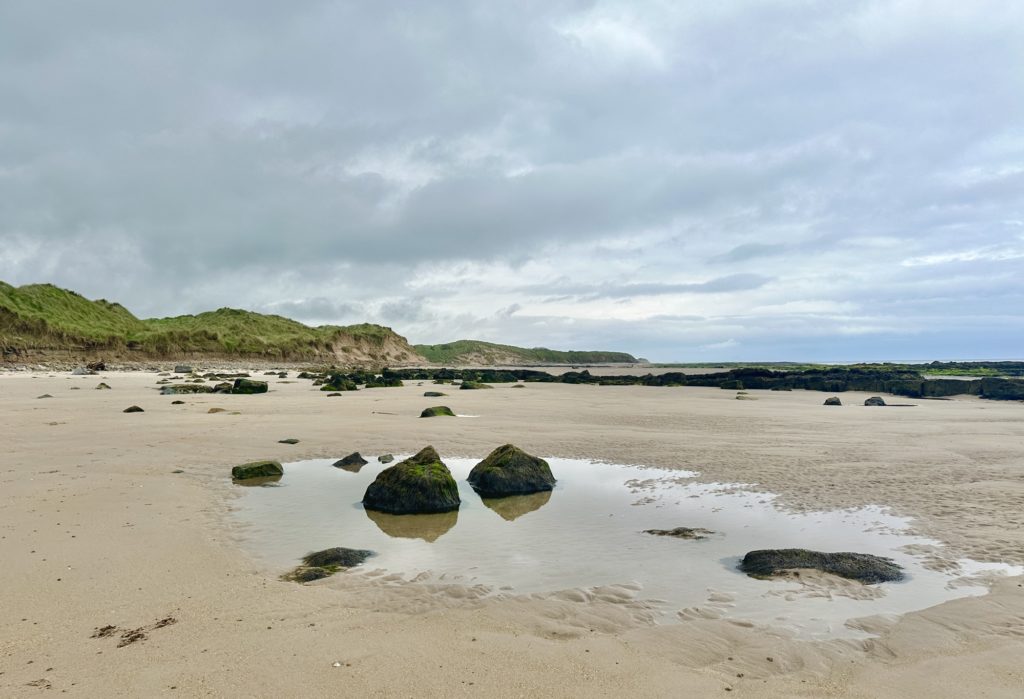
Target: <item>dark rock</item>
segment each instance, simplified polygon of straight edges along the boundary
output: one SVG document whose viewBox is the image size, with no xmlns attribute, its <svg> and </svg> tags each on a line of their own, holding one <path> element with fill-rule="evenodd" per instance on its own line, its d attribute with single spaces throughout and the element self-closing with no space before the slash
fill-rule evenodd
<svg viewBox="0 0 1024 699">
<path fill-rule="evenodd" d="M 365 492 L 363 502 L 365 508 L 393 514 L 415 514 L 436 513 L 457 510 L 461 503 L 456 482 L 448 469 L 432 446 L 428 446 L 412 457 L 381 471 Z"/>
<path fill-rule="evenodd" d="M 235 379 L 234 384 L 231 390 L 231 394 L 256 394 L 265 393 L 269 390 L 267 382 L 241 378 Z"/>
<path fill-rule="evenodd" d="M 187 365 L 177 365 L 174 369 L 174 373 L 180 373 L 187 374 L 192 372 L 192 367 Z"/>
<path fill-rule="evenodd" d="M 291 445 L 298 444 L 301 440 L 294 438 L 287 438 L 285 439 L 278 440 L 278 443 Z"/>
<path fill-rule="evenodd" d="M 824 402 L 824 406 L 841 406 L 842 404 L 840 398 L 834 396 L 827 398 Z"/>
<path fill-rule="evenodd" d="M 352 472 L 358 472 L 364 465 L 368 463 L 360 454 L 359 452 L 355 452 L 333 463 L 334 467 L 346 470 Z"/>
<path fill-rule="evenodd" d="M 50 394 L 43 394 L 39 396 L 37 396 L 37 399 L 48 399 L 54 397 Z"/>
<path fill-rule="evenodd" d="M 232 468 L 232 478 L 235 480 L 245 480 L 259 478 L 281 477 L 284 473 L 282 465 L 277 461 L 267 460 L 243 464 Z"/>
<path fill-rule="evenodd" d="M 657 536 L 663 536 L 691 540 L 702 540 L 713 534 L 713 531 L 701 528 L 678 527 L 670 530 L 652 529 L 644 530 L 645 533 Z"/>
<path fill-rule="evenodd" d="M 446 406 L 436 406 L 422 410 L 420 417 L 425 418 L 439 416 L 455 416 L 452 410 Z"/>
<path fill-rule="evenodd" d="M 214 414 L 219 413 L 226 412 L 226 409 L 217 407 L 212 407 L 207 411 L 209 415 L 210 414 Z"/>
<path fill-rule="evenodd" d="M 340 397 L 343 395 L 342 394 L 338 392 L 328 393 L 327 397 Z"/>
<path fill-rule="evenodd" d="M 133 405 L 123 410 L 124 413 L 140 413 L 145 411 L 142 408 L 136 405 Z"/>
<path fill-rule="evenodd" d="M 865 400 L 864 403 L 865 406 L 885 406 L 886 404 L 882 398 L 878 396 L 874 396 Z"/>
<path fill-rule="evenodd" d="M 447 395 L 445 393 L 437 391 L 425 391 L 423 394 L 424 397 L 441 397 Z"/>
<path fill-rule="evenodd" d="M 335 547 L 307 554 L 302 560 L 304 565 L 314 567 L 329 567 L 334 566 L 348 568 L 360 565 L 368 558 L 374 555 L 374 551 Z"/>
<path fill-rule="evenodd" d="M 106 367 L 104 360 L 100 360 L 95 362 L 87 363 L 86 368 L 87 369 L 94 372 L 105 371 Z"/>
<path fill-rule="evenodd" d="M 496 449 L 472 469 L 467 480 L 474 489 L 484 497 L 500 497 L 552 490 L 556 482 L 546 461 L 533 456 L 510 444 L 506 444 Z"/>
<path fill-rule="evenodd" d="M 219 393 L 228 394 L 232 392 L 233 387 L 233 383 L 229 382 L 222 382 L 215 384 L 212 388 L 212 393 Z"/>
<path fill-rule="evenodd" d="M 380 455 L 377 459 L 379 463 L 386 464 L 390 463 L 395 460 L 393 454 L 385 454 L 384 455 Z"/>
<path fill-rule="evenodd" d="M 752 577 L 766 578 L 777 575 L 782 571 L 798 569 L 813 569 L 869 584 L 902 580 L 904 576 L 901 567 L 890 559 L 867 554 L 843 552 L 837 553 L 828 553 L 799 549 L 754 550 L 746 554 L 740 564 L 739 569 Z"/>
<path fill-rule="evenodd" d="M 105 382 L 101 382 L 94 388 L 97 390 L 108 390 L 112 388 L 107 384 Z"/>
<path fill-rule="evenodd" d="M 460 390 L 470 390 L 489 389 L 493 389 L 493 386 L 486 384 L 473 381 L 463 381 L 460 386 Z"/>
<path fill-rule="evenodd" d="M 288 372 L 284 371 L 277 374 L 278 378 L 288 378 Z"/>
<path fill-rule="evenodd" d="M 73 375 L 92 375 L 96 373 L 96 372 L 88 369 L 84 367 L 77 367 L 70 373 Z"/>
<path fill-rule="evenodd" d="M 180 395 L 189 394 L 210 393 L 214 392 L 214 388 L 205 385 L 191 384 L 174 384 L 163 386 L 160 390 L 160 395 Z"/>
<path fill-rule="evenodd" d="M 185 401 L 180 400 L 176 400 L 171 402 L 171 405 L 181 405 L 185 404 Z"/>
<path fill-rule="evenodd" d="M 520 389 L 525 388 L 525 385 L 521 384 L 517 384 L 510 387 L 511 388 Z"/>
</svg>

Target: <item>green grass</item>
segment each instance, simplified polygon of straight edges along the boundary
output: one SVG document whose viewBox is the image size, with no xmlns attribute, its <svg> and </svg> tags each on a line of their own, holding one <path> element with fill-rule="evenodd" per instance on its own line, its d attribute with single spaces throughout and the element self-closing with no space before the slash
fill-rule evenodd
<svg viewBox="0 0 1024 699">
<path fill-rule="evenodd" d="M 305 358 L 330 353 L 336 347 L 344 351 L 354 351 L 358 345 L 383 346 L 388 340 L 405 341 L 388 328 L 370 324 L 311 327 L 284 317 L 228 308 L 198 314 L 145 320 L 137 318 L 121 305 L 103 300 L 91 301 L 76 293 L 47 284 L 16 287 L 0 282 L 0 345 L 7 347 L 67 348 L 82 347 L 119 349 L 130 348 L 146 354 L 214 353 L 281 358 Z"/>
<path fill-rule="evenodd" d="M 619 352 L 587 351 L 561 351 L 544 348 L 524 348 L 475 340 L 461 340 L 437 345 L 414 345 L 415 350 L 434 364 L 455 364 L 464 363 L 471 358 L 482 358 L 487 363 L 502 363 L 506 357 L 515 358 L 516 362 L 536 365 L 555 364 L 636 363 L 638 360 L 630 354 Z"/>
</svg>

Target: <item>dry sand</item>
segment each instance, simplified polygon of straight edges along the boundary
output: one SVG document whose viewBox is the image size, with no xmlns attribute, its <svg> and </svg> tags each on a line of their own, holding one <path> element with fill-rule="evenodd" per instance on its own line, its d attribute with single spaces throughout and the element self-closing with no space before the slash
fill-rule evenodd
<svg viewBox="0 0 1024 699">
<path fill-rule="evenodd" d="M 697 470 L 702 480 L 756 483 L 793 509 L 881 504 L 914 519 L 918 530 L 946 542 L 953 553 L 984 560 L 1024 564 L 1024 405 L 975 400 L 916 401 L 916 408 L 870 409 L 857 406 L 864 394 L 843 394 L 844 408 L 823 408 L 824 393 L 750 391 L 757 401 L 737 401 L 732 391 L 696 388 L 609 387 L 531 384 L 521 390 L 453 391 L 444 401 L 458 412 L 481 416 L 472 420 L 417 419 L 427 386 L 368 390 L 329 399 L 305 382 L 279 383 L 266 396 L 157 396 L 153 374 L 115 373 L 86 377 L 24 373 L 0 376 L 0 421 L 4 454 L 0 464 L 0 587 L 0 696 L 26 696 L 60 692 L 80 696 L 590 696 L 1021 697 L 1024 690 L 1024 578 L 1003 578 L 987 596 L 961 599 L 900 617 L 863 619 L 859 625 L 877 636 L 868 640 L 797 641 L 778 631 L 721 618 L 712 595 L 706 608 L 690 610 L 683 623 L 655 625 L 628 586 L 499 600 L 471 588 L 402 584 L 344 575 L 306 587 L 279 581 L 241 552 L 229 514 L 236 493 L 227 478 L 231 465 L 258 458 L 296 459 L 362 453 L 411 452 L 430 442 L 445 456 L 479 456 L 506 441 L 535 453 Z M 145 637 L 119 647 L 123 631 L 135 629 Z M 109 637 L 91 638 L 97 627 L 117 626 Z M 296 447 L 276 443 L 285 436 L 302 440 Z M 133 403 L 146 412 L 122 414 Z M 113 390 L 92 390 L 103 379 Z"/>
</svg>

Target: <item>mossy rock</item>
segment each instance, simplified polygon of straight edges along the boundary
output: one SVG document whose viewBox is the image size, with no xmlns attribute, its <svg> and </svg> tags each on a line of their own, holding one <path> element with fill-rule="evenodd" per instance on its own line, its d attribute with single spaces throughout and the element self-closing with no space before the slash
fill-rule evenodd
<svg viewBox="0 0 1024 699">
<path fill-rule="evenodd" d="M 136 405 L 132 405 L 122 411 L 125 413 L 140 413 L 145 411 L 142 408 Z"/>
<path fill-rule="evenodd" d="M 703 540 L 715 533 L 713 531 L 701 528 L 677 527 L 669 530 L 655 529 L 644 530 L 644 533 L 658 536 L 662 536 L 690 540 Z"/>
<path fill-rule="evenodd" d="M 377 459 L 379 463 L 386 464 L 390 463 L 394 461 L 394 456 L 391 454 L 385 454 L 384 455 L 380 455 Z"/>
<path fill-rule="evenodd" d="M 552 490 L 556 482 L 546 461 L 537 457 L 530 455 L 510 443 L 496 449 L 472 469 L 467 480 L 470 484 L 481 496 L 490 498 L 520 495 Z"/>
<path fill-rule="evenodd" d="M 455 413 L 451 409 L 446 406 L 437 406 L 433 407 L 427 408 L 421 412 L 420 418 L 426 418 L 440 416 L 455 416 Z"/>
<path fill-rule="evenodd" d="M 460 390 L 472 390 L 489 389 L 493 389 L 493 386 L 487 384 L 474 381 L 463 381 L 460 386 Z"/>
<path fill-rule="evenodd" d="M 834 396 L 826 399 L 823 405 L 828 406 L 841 406 L 842 404 L 840 398 Z"/>
<path fill-rule="evenodd" d="M 241 378 L 235 380 L 231 390 L 231 394 L 242 394 L 242 395 L 266 393 L 268 390 L 268 383 L 264 381 L 259 381 Z"/>
<path fill-rule="evenodd" d="M 100 382 L 95 388 L 95 390 L 110 390 L 111 388 L 109 385 L 104 382 Z"/>
<path fill-rule="evenodd" d="M 355 452 L 333 463 L 334 467 L 348 471 L 358 473 L 364 465 L 365 465 L 369 462 L 363 458 L 359 452 Z"/>
<path fill-rule="evenodd" d="M 444 393 L 437 391 L 427 391 L 423 393 L 423 397 L 442 397 L 448 395 Z"/>
<path fill-rule="evenodd" d="M 342 570 L 360 565 L 369 557 L 375 555 L 373 551 L 351 549 L 340 547 L 337 547 L 311 553 L 303 557 L 303 565 L 298 566 L 292 571 L 282 576 L 283 580 L 301 583 L 310 582 L 328 577 Z"/>
<path fill-rule="evenodd" d="M 412 457 L 381 471 L 365 492 L 363 502 L 365 508 L 392 514 L 420 514 L 445 512 L 457 510 L 461 503 L 456 482 L 448 469 L 432 446 L 428 446 Z"/>
<path fill-rule="evenodd" d="M 192 384 L 173 384 L 163 386 L 160 390 L 161 395 L 184 395 L 189 394 L 212 393 L 215 389 L 206 385 Z"/>
<path fill-rule="evenodd" d="M 844 552 L 830 553 L 798 549 L 771 549 L 752 551 L 746 554 L 740 564 L 739 569 L 752 577 L 765 578 L 775 576 L 784 571 L 798 569 L 813 569 L 868 584 L 903 580 L 903 569 L 891 559 L 868 554 Z"/>
<path fill-rule="evenodd" d="M 870 397 L 864 401 L 864 406 L 885 406 L 886 404 L 882 398 L 878 396 Z"/>
<path fill-rule="evenodd" d="M 284 473 L 282 465 L 278 461 L 270 460 L 264 460 L 243 464 L 232 468 L 232 478 L 235 480 L 246 480 L 258 478 L 263 478 L 280 477 Z"/>
</svg>

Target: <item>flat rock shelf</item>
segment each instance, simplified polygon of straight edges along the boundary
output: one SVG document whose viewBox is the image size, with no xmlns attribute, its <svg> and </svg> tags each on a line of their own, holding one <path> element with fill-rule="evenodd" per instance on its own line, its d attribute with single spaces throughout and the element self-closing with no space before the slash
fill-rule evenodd
<svg viewBox="0 0 1024 699">
<path fill-rule="evenodd" d="M 243 547 L 276 575 L 294 568 L 308 552 L 339 546 L 376 551 L 377 555 L 365 564 L 334 577 L 398 574 L 406 581 L 487 586 L 495 595 L 541 594 L 606 585 L 628 584 L 639 587 L 638 598 L 651 601 L 662 623 L 706 613 L 785 629 L 803 638 L 860 637 L 868 634 L 854 619 L 876 615 L 901 614 L 964 596 L 985 594 L 984 576 L 1020 573 L 1019 568 L 946 556 L 940 542 L 909 534 L 910 521 L 891 515 L 882 507 L 794 514 L 774 506 L 774 496 L 739 484 L 699 483 L 694 472 L 545 457 L 558 481 L 553 491 L 496 499 L 481 498 L 465 480 L 478 459 L 442 456 L 458 483 L 462 504 L 458 511 L 427 515 L 392 515 L 364 510 L 361 502 L 365 488 L 385 466 L 372 459 L 357 474 L 332 467 L 335 458 L 285 463 L 283 479 L 259 487 L 239 488 L 232 512 Z M 736 567 L 746 552 L 765 548 L 803 548 L 821 551 L 866 553 L 892 558 L 906 573 L 904 582 L 869 585 L 808 572 L 765 580 L 749 578 Z M 645 534 L 645 529 L 701 528 L 713 532 L 700 541 Z"/>
</svg>

